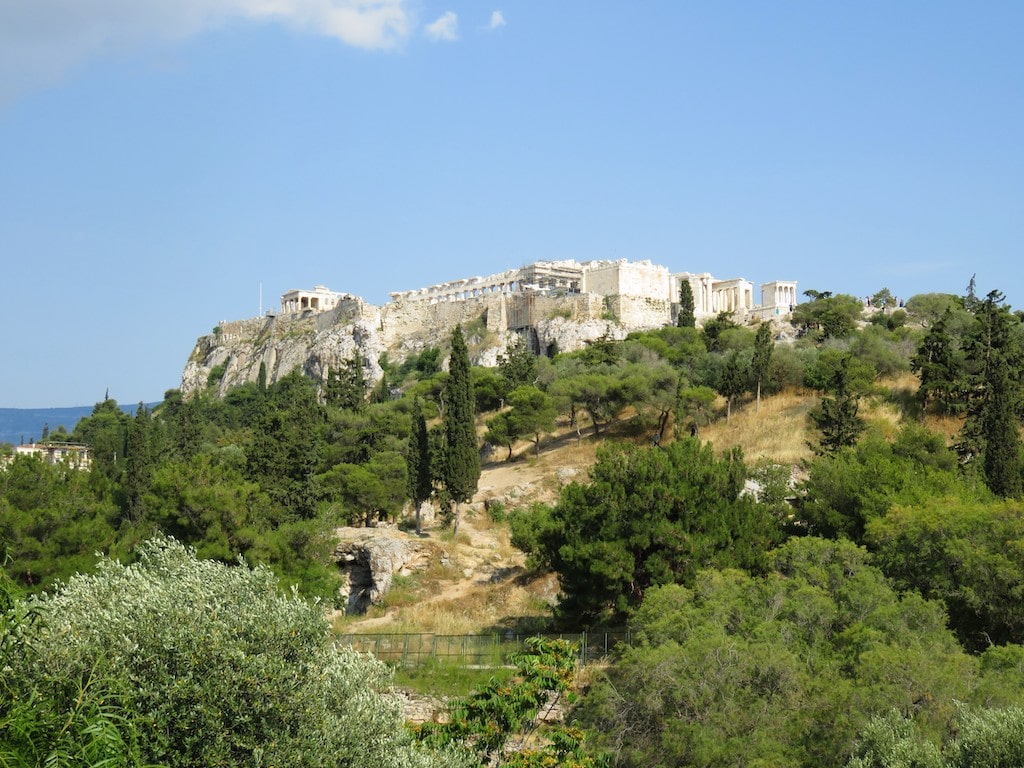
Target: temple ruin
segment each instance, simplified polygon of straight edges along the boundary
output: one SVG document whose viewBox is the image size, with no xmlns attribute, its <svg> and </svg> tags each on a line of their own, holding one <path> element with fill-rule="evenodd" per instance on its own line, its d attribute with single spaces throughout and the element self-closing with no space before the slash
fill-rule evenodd
<svg viewBox="0 0 1024 768">
<path fill-rule="evenodd" d="M 293 314 L 307 311 L 320 312 L 330 311 L 339 305 L 344 300 L 352 297 L 348 294 L 335 292 L 322 285 L 317 285 L 311 290 L 292 289 L 281 296 L 281 314 Z"/>
<path fill-rule="evenodd" d="M 754 285 L 744 278 L 717 279 L 709 273 L 671 272 L 665 267 L 647 260 L 631 261 L 624 259 L 579 262 L 572 260 L 540 261 L 496 274 L 459 279 L 411 290 L 391 292 L 391 301 L 383 310 L 386 317 L 411 314 L 437 319 L 435 311 L 424 311 L 465 302 L 477 302 L 501 309 L 488 323 L 493 330 L 520 330 L 534 325 L 538 318 L 557 311 L 553 302 L 561 301 L 573 318 L 584 321 L 612 317 L 629 330 L 674 323 L 679 310 L 680 285 L 688 280 L 694 299 L 694 313 L 698 323 L 727 311 L 741 321 L 787 316 L 797 304 L 796 282 L 776 281 L 762 284 L 760 305 L 754 302 Z M 334 292 L 320 284 L 311 290 L 290 290 L 281 297 L 281 314 L 289 315 L 329 312 L 359 299 L 348 294 Z"/>
<path fill-rule="evenodd" d="M 695 316 L 699 319 L 711 318 L 722 312 L 731 312 L 742 318 L 749 316 L 765 317 L 788 314 L 797 303 L 796 282 L 778 281 L 761 284 L 761 304 L 754 304 L 754 284 L 742 278 L 718 280 L 709 273 L 670 273 L 666 267 L 647 261 L 544 261 L 485 277 L 471 277 L 413 290 L 392 292 L 391 297 L 394 302 L 426 301 L 431 304 L 474 299 L 495 295 L 510 295 L 533 292 L 549 295 L 596 294 L 602 296 L 642 299 L 678 304 L 679 290 L 682 280 L 689 280 L 695 302 Z"/>
</svg>

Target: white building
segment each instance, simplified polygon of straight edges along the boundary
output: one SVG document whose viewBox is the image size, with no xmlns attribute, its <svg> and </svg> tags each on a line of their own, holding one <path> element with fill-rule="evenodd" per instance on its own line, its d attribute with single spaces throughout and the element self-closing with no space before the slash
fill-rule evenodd
<svg viewBox="0 0 1024 768">
<path fill-rule="evenodd" d="M 322 285 L 317 285 L 311 290 L 292 289 L 281 296 L 281 314 L 288 314 L 302 313 L 306 311 L 323 312 L 334 309 L 347 294 L 335 292 Z"/>
<path fill-rule="evenodd" d="M 91 452 L 89 447 L 84 445 L 64 442 L 43 442 L 16 446 L 14 449 L 15 455 L 23 455 L 34 456 L 49 464 L 65 464 L 75 469 L 87 470 L 91 465 Z"/>
</svg>

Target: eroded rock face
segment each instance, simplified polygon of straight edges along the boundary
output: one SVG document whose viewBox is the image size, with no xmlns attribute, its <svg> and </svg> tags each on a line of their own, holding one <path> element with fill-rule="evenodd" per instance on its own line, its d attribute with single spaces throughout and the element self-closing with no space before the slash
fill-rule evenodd
<svg viewBox="0 0 1024 768">
<path fill-rule="evenodd" d="M 346 578 L 347 594 L 340 595 L 339 604 L 344 603 L 346 614 L 361 614 L 366 612 L 370 605 L 379 603 L 390 588 L 395 574 L 406 575 L 424 568 L 429 564 L 431 553 L 427 545 L 395 529 L 381 528 L 338 528 L 335 533 L 339 541 L 332 556 Z"/>
<path fill-rule="evenodd" d="M 379 308 L 352 296 L 332 310 L 318 313 L 309 312 L 221 322 L 213 332 L 198 339 L 182 373 L 181 391 L 187 396 L 212 389 L 220 398 L 233 387 L 257 381 L 261 364 L 271 385 L 296 368 L 316 381 L 326 382 L 329 369 L 339 369 L 359 352 L 366 381 L 373 387 L 384 374 L 378 362 L 385 351 L 394 363 L 431 346 L 445 349 L 454 326 L 476 327 L 477 334 L 467 338 L 473 364 L 494 367 L 510 342 L 519 337 L 512 317 L 516 297 L 492 296 L 462 301 L 439 303 L 397 301 Z M 647 313 L 630 310 L 640 299 L 616 298 L 620 320 L 610 320 L 601 297 L 589 294 L 558 297 L 537 296 L 530 320 L 532 341 L 543 354 L 550 350 L 573 351 L 598 338 L 623 339 L 630 331 L 662 326 L 668 321 L 667 304 Z"/>
</svg>

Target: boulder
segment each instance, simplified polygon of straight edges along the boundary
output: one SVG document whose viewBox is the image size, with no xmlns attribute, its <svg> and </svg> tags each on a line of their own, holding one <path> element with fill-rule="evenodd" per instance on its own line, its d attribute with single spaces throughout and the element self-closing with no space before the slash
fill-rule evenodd
<svg viewBox="0 0 1024 768">
<path fill-rule="evenodd" d="M 424 568 L 429 564 L 431 552 L 426 544 L 395 529 L 383 528 L 340 528 L 335 531 L 338 541 L 332 556 L 346 578 L 338 602 L 343 605 L 346 614 L 362 614 L 373 604 L 379 604 L 391 586 L 395 574 L 408 574 Z"/>
</svg>

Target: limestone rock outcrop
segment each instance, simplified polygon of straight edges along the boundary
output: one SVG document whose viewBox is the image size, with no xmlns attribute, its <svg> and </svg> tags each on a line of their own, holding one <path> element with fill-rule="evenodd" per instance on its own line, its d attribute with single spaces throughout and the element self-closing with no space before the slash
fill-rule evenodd
<svg viewBox="0 0 1024 768">
<path fill-rule="evenodd" d="M 517 329 L 509 327 L 508 311 L 515 298 L 494 296 L 436 305 L 423 302 L 393 302 L 382 309 L 353 298 L 331 310 L 221 322 L 212 333 L 199 338 L 183 370 L 181 388 L 186 397 L 211 389 L 219 398 L 233 387 L 257 381 L 261 365 L 265 368 L 267 384 L 273 384 L 296 368 L 317 382 L 326 383 L 330 369 L 340 369 L 358 352 L 362 360 L 365 380 L 373 387 L 384 374 L 379 362 L 385 352 L 394 364 L 429 347 L 447 349 L 452 329 L 459 323 L 465 328 L 473 364 L 493 367 L 510 342 L 522 335 L 538 352 L 575 350 L 600 337 L 623 339 L 629 331 L 665 323 L 629 325 L 601 316 L 602 305 L 588 297 L 573 296 L 558 298 L 540 297 L 534 302 L 530 326 Z"/>
<path fill-rule="evenodd" d="M 397 530 L 389 528 L 340 528 L 335 531 L 338 542 L 332 556 L 345 577 L 345 586 L 337 601 L 339 605 L 344 604 L 346 614 L 362 614 L 373 604 L 378 604 L 390 588 L 396 574 L 408 575 L 427 566 L 435 554 L 429 545 Z"/>
</svg>

